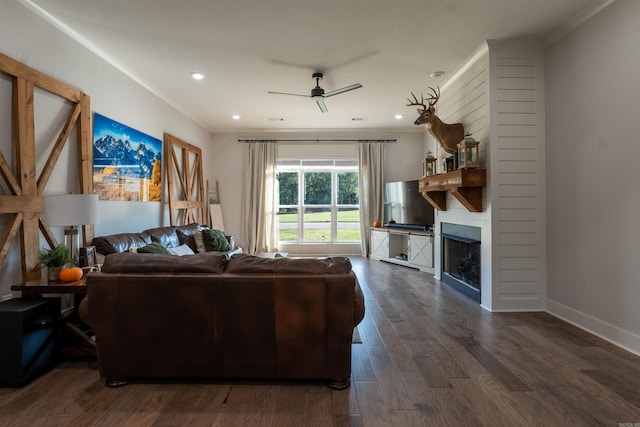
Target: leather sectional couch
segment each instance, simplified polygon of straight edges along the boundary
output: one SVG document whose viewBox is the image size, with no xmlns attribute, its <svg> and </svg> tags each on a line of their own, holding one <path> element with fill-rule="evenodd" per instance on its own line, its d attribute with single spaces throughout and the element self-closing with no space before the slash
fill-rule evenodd
<svg viewBox="0 0 640 427">
<path fill-rule="evenodd" d="M 107 256 L 100 272 L 90 273 L 87 278 L 88 295 L 81 307 L 83 317 L 95 331 L 100 373 L 109 386 L 120 386 L 135 378 L 180 378 L 308 380 L 323 381 L 332 389 L 348 388 L 350 380 L 352 335 L 354 328 L 364 317 L 364 298 L 348 257 L 331 257 L 322 259 L 262 258 L 242 253 L 231 255 L 214 251 L 184 256 L 138 253 L 115 253 Z"/>
<path fill-rule="evenodd" d="M 195 223 L 178 226 L 168 226 L 148 229 L 137 233 L 121 233 L 95 237 L 92 243 L 98 253 L 104 256 L 114 253 L 128 252 L 133 248 L 141 247 L 149 244 L 153 242 L 159 243 L 166 248 L 174 248 L 184 244 L 188 245 L 195 253 L 197 250 L 194 236 L 201 228 L 200 224 Z M 241 248 L 235 247 L 235 240 L 233 236 L 226 236 L 232 250 L 227 251 L 228 255 L 241 252 Z"/>
</svg>

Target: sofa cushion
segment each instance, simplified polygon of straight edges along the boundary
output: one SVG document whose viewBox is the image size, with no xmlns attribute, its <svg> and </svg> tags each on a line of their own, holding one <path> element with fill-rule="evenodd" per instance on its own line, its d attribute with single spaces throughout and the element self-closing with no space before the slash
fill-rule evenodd
<svg viewBox="0 0 640 427">
<path fill-rule="evenodd" d="M 135 251 L 137 253 L 161 254 L 168 254 L 170 253 L 167 249 L 159 243 L 157 242 L 153 242 L 149 244 L 142 247 L 137 248 Z"/>
<path fill-rule="evenodd" d="M 222 252 L 231 250 L 232 249 L 229 242 L 225 236 L 220 230 L 208 229 L 202 229 L 202 235 L 204 244 L 207 251 L 218 251 Z"/>
<path fill-rule="evenodd" d="M 180 244 L 174 227 L 169 226 L 167 227 L 161 227 L 144 230 L 143 233 L 148 234 L 152 242 L 156 242 L 160 244 L 166 248 L 179 246 Z"/>
<path fill-rule="evenodd" d="M 254 273 L 298 274 L 333 274 L 348 273 L 353 269 L 349 258 L 345 257 L 311 258 L 265 258 L 239 253 L 230 257 L 225 269 L 225 273 L 235 274 Z"/>
<path fill-rule="evenodd" d="M 92 240 L 92 245 L 96 247 L 96 252 L 106 255 L 121 252 L 127 252 L 134 247 L 142 247 L 152 242 L 149 235 L 141 233 L 121 233 L 104 236 L 96 237 Z"/>
<path fill-rule="evenodd" d="M 220 274 L 224 272 L 225 265 L 227 261 L 225 254 L 214 252 L 207 252 L 207 253 L 179 256 L 168 254 L 121 253 L 112 254 L 106 257 L 102 268 L 102 272 L 109 273 L 207 273 Z"/>
<path fill-rule="evenodd" d="M 187 230 L 183 230 L 176 228 L 176 234 L 178 238 L 179 245 L 186 245 L 191 248 L 194 253 L 198 252 L 195 239 L 195 235 L 198 231 L 192 233 L 191 231 Z"/>
<path fill-rule="evenodd" d="M 197 231 L 201 229 L 201 225 L 197 223 L 189 223 L 191 224 L 184 225 L 174 226 L 176 232 L 180 232 L 184 235 L 192 235 Z"/>
</svg>

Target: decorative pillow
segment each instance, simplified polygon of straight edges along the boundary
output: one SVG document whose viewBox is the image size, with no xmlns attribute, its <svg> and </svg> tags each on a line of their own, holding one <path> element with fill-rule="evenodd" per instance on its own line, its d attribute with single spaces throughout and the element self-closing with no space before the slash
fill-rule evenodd
<svg viewBox="0 0 640 427">
<path fill-rule="evenodd" d="M 171 254 L 179 256 L 188 255 L 192 255 L 196 253 L 186 244 L 184 244 L 180 245 L 180 246 L 172 248 L 167 248 L 167 251 Z"/>
<path fill-rule="evenodd" d="M 137 253 L 143 253 L 164 254 L 169 254 L 169 251 L 159 243 L 157 242 L 153 242 L 145 246 L 137 248 Z"/>
<path fill-rule="evenodd" d="M 185 244 L 189 246 L 194 252 L 197 250 L 194 238 L 194 234 L 192 232 L 183 230 L 176 229 L 176 234 L 178 238 L 178 242 L 179 244 L 175 246 L 183 245 Z"/>
<path fill-rule="evenodd" d="M 196 248 L 196 252 L 198 253 L 202 253 L 206 252 L 206 246 L 205 246 L 202 234 L 202 230 L 199 230 L 195 232 L 193 236 Z"/>
<path fill-rule="evenodd" d="M 202 235 L 206 250 L 209 251 L 215 251 L 222 252 L 231 250 L 229 243 L 224 235 L 220 230 L 208 229 L 202 230 Z"/>
</svg>

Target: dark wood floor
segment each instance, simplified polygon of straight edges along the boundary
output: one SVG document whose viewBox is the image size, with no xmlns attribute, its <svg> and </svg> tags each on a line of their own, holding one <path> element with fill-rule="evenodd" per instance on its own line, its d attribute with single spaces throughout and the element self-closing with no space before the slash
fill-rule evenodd
<svg viewBox="0 0 640 427">
<path fill-rule="evenodd" d="M 353 345 L 352 388 L 342 391 L 332 391 L 322 385 L 307 384 L 167 383 L 134 384 L 118 389 L 107 389 L 98 375 L 95 362 L 87 359 L 65 362 L 22 389 L 0 388 L 0 426 L 274 426 L 538 426 L 640 426 L 640 358 L 545 313 L 488 314 L 475 303 L 443 284 L 435 283 L 428 274 L 395 265 L 355 258 L 353 263 L 366 296 L 366 315 L 358 330 L 363 343 Z"/>
</svg>

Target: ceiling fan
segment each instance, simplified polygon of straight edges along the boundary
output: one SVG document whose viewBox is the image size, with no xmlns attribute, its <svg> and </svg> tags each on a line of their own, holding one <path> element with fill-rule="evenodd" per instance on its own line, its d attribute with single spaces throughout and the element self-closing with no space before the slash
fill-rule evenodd
<svg viewBox="0 0 640 427">
<path fill-rule="evenodd" d="M 316 80 L 316 87 L 311 90 L 311 94 L 307 95 L 281 92 L 268 91 L 269 94 L 277 94 L 299 96 L 305 97 L 309 97 L 316 101 L 323 114 L 328 111 L 324 101 L 325 98 L 349 91 L 363 87 L 360 83 L 358 83 L 325 93 L 324 89 L 319 86 L 319 81 L 323 79 L 323 73 L 317 72 L 312 74 L 312 78 Z"/>
</svg>

